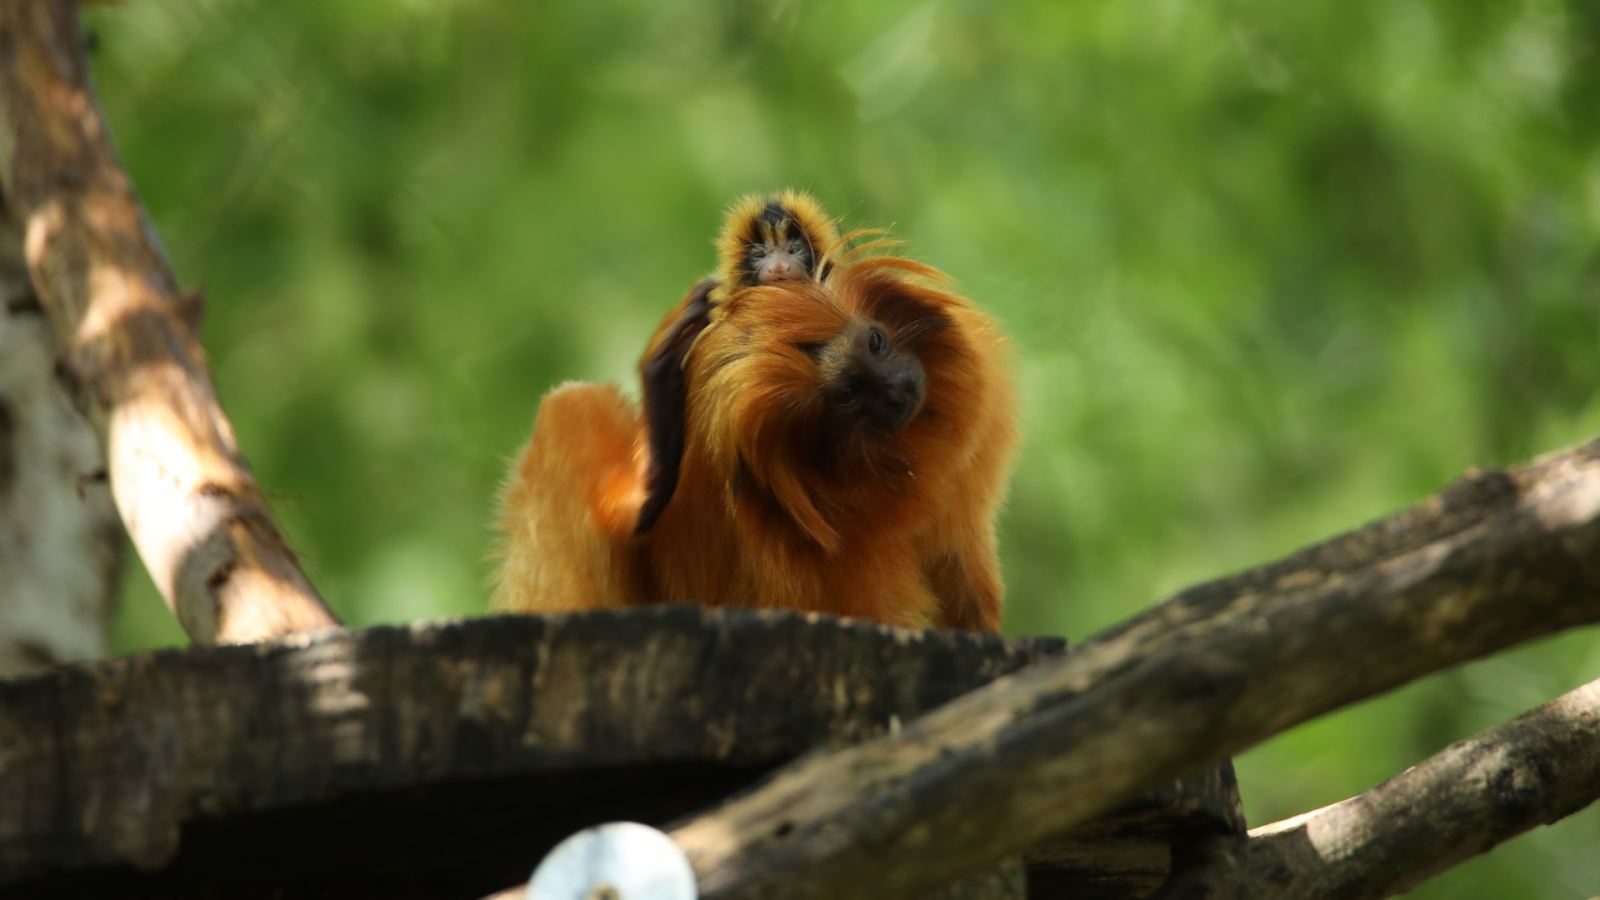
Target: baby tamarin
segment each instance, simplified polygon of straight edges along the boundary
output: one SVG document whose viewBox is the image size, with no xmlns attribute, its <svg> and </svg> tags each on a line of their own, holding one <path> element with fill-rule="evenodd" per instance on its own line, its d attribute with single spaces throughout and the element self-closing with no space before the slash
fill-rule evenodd
<svg viewBox="0 0 1600 900">
<path fill-rule="evenodd" d="M 641 534 L 649 530 L 674 492 L 682 451 L 685 392 L 683 361 L 689 347 L 709 322 L 710 310 L 738 289 L 787 280 L 824 279 L 834 263 L 831 258 L 842 242 L 834 221 L 808 193 L 786 190 L 772 196 L 747 195 L 730 207 L 716 242 L 718 265 L 713 276 L 695 287 L 658 325 L 639 364 L 649 451 L 646 498 L 635 530 Z"/>
<path fill-rule="evenodd" d="M 503 555 L 494 605 L 503 610 L 542 612 L 665 602 L 782 607 L 864 617 L 901 625 L 999 630 L 1002 594 L 993 527 L 1017 443 L 1015 397 L 1006 366 L 1007 344 L 989 318 L 946 288 L 939 273 L 912 260 L 848 250 L 820 206 L 789 194 L 743 202 L 730 213 L 719 241 L 719 277 L 699 283 L 662 322 L 640 366 L 646 407 L 642 416 L 613 385 L 566 384 L 544 398 L 531 439 L 514 465 L 502 498 Z M 764 267 L 775 250 L 791 258 Z"/>
<path fill-rule="evenodd" d="M 831 262 L 829 256 L 837 250 L 840 238 L 834 222 L 816 201 L 807 194 L 791 190 L 769 197 L 754 195 L 742 198 L 728 213 L 717 242 L 720 290 L 727 295 L 741 288 L 783 280 L 824 279 Z"/>
</svg>

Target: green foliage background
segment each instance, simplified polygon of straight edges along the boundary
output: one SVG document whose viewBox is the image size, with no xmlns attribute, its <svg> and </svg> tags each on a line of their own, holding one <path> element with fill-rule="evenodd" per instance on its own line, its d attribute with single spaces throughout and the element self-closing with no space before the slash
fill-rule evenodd
<svg viewBox="0 0 1600 900">
<path fill-rule="evenodd" d="M 539 395 L 563 379 L 630 379 L 631 364 L 658 315 L 711 265 L 710 239 L 723 207 L 741 193 L 790 185 L 810 188 L 851 225 L 887 225 L 1002 319 L 1016 339 L 1027 442 L 1003 524 L 1009 632 L 1086 636 L 1188 583 L 1266 560 L 1414 501 L 1469 466 L 1511 463 L 1600 433 L 1594 374 L 1600 313 L 1600 13 L 1592 3 L 1400 4 L 1115 2 L 491 3 L 484 0 L 142 0 L 93 10 L 97 77 L 126 161 L 184 279 L 210 296 L 204 336 L 240 440 L 317 582 L 346 620 L 359 625 L 481 612 L 488 517 L 503 463 L 527 434 Z M 1443 746 L 1597 675 L 1595 640 L 1582 632 L 1466 667 L 1292 732 L 1239 760 L 1249 819 L 1259 824 L 1358 792 Z M 1600 817 L 1592 810 L 1457 869 L 1415 892 L 1429 898 L 1580 897 L 1600 891 Z M 183 640 L 135 565 L 116 632 L 125 652 Z"/>
</svg>

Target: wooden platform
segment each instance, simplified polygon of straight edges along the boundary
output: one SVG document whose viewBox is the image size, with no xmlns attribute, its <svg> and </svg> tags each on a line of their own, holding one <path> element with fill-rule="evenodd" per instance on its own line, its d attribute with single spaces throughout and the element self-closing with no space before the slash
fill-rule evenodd
<svg viewBox="0 0 1600 900">
<path fill-rule="evenodd" d="M 589 824 L 622 818 L 663 825 L 748 785 L 777 765 L 815 746 L 871 737 L 972 688 L 1065 647 L 1057 639 L 1014 641 L 954 632 L 916 632 L 793 614 L 677 607 L 547 618 L 509 617 L 338 632 L 262 645 L 171 651 L 65 668 L 0 686 L 0 897 L 479 897 L 523 879 L 553 842 Z M 1243 826 L 1230 769 L 1197 774 L 1154 793 L 1119 816 L 1030 854 L 1027 879 L 1030 897 L 1135 897 L 1160 884 L 1172 843 Z M 990 889 L 988 896 L 1019 896 L 1016 885 Z"/>
</svg>

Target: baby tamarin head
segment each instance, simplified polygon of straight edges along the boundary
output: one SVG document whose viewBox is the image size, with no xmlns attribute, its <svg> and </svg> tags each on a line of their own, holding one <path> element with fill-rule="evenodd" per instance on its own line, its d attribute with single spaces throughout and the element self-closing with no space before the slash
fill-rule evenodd
<svg viewBox="0 0 1600 900">
<path fill-rule="evenodd" d="M 832 219 L 812 197 L 802 192 L 786 190 L 773 195 L 752 195 L 742 198 L 728 211 L 718 241 L 718 274 L 725 293 L 748 287 L 785 280 L 820 279 L 825 277 L 830 257 L 839 243 L 839 235 Z"/>
<path fill-rule="evenodd" d="M 727 480 L 730 502 L 767 522 L 746 522 L 750 528 L 786 521 L 826 551 L 836 551 L 850 529 L 912 527 L 950 486 L 947 474 L 971 457 L 985 418 L 982 408 L 988 379 L 1003 355 L 1003 342 L 986 318 L 965 300 L 942 289 L 939 273 L 912 261 L 893 257 L 865 258 L 842 252 L 826 280 L 782 279 L 737 290 L 710 310 L 710 323 L 687 358 L 689 440 L 685 458 L 701 452 Z"/>
</svg>

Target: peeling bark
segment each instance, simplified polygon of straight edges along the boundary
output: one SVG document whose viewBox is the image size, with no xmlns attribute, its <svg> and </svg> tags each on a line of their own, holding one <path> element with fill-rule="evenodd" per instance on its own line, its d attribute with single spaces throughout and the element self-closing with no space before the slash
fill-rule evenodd
<svg viewBox="0 0 1600 900">
<path fill-rule="evenodd" d="M 29 283 L 23 259 L 20 232 L 0 218 L 0 405 L 0 678 L 12 677 L 58 663 L 104 656 L 109 622 L 120 579 L 123 536 L 106 482 L 104 458 L 95 431 L 74 406 L 55 374 L 56 338 Z"/>
</svg>

